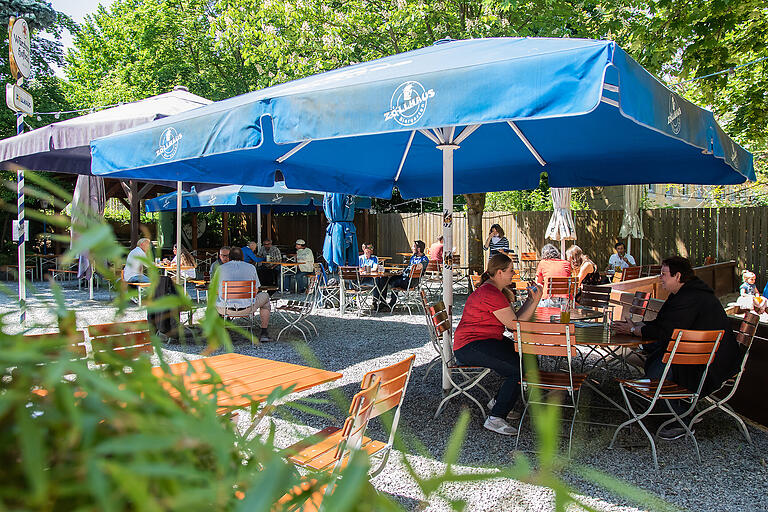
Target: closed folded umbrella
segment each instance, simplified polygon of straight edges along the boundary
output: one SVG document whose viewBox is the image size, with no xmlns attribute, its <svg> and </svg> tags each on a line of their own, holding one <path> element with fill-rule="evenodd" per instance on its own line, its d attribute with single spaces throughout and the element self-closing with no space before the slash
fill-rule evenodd
<svg viewBox="0 0 768 512">
<path fill-rule="evenodd" d="M 72 228 L 71 245 L 75 242 L 80 231 L 87 227 L 94 219 L 102 217 L 104 212 L 106 201 L 104 179 L 96 176 L 80 175 L 77 179 L 71 206 L 71 222 Z M 93 269 L 89 254 L 87 250 L 78 256 L 78 279 L 89 279 L 89 298 L 93 300 L 93 292 L 92 281 Z"/>
<path fill-rule="evenodd" d="M 642 223 L 639 214 L 639 206 L 643 195 L 644 189 L 644 185 L 624 185 L 624 214 L 621 228 L 618 235 L 622 238 L 627 237 L 627 250 L 631 255 L 631 242 L 632 238 L 644 238 Z"/>
<path fill-rule="evenodd" d="M 567 187 L 563 188 L 558 188 L 554 187 L 550 190 L 553 203 L 553 213 L 550 219 L 546 232 L 545 237 L 552 240 L 559 240 L 561 243 L 561 252 L 564 259 L 565 245 L 565 240 L 574 240 L 577 238 L 572 214 L 570 207 L 571 195 L 571 188 Z"/>
<path fill-rule="evenodd" d="M 323 255 L 331 271 L 335 272 L 339 266 L 358 265 L 358 254 L 356 229 L 353 222 L 354 218 L 355 197 L 347 194 L 334 193 L 325 195 L 323 205 L 324 212 L 329 222 L 323 248 Z"/>
</svg>

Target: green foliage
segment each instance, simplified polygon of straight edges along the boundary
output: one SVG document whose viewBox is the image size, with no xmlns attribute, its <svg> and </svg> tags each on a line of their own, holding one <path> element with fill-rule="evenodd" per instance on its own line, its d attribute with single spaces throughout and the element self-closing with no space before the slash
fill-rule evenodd
<svg viewBox="0 0 768 512">
<path fill-rule="evenodd" d="M 531 190 L 492 192 L 486 193 L 486 198 L 485 211 L 552 211 L 553 207 L 547 175 L 542 174 L 538 188 Z M 573 188 L 571 191 L 571 210 L 577 210 L 588 209 L 588 204 L 583 191 Z"/>
</svg>

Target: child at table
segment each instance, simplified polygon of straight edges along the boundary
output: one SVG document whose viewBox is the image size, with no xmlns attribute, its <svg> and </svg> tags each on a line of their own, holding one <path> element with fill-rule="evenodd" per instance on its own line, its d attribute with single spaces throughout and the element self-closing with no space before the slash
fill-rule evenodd
<svg viewBox="0 0 768 512">
<path fill-rule="evenodd" d="M 762 297 L 755 284 L 756 280 L 756 274 L 748 270 L 744 270 L 742 273 L 742 278 L 743 282 L 739 289 L 740 296 L 737 300 L 737 305 L 742 309 L 751 310 L 757 308 L 764 308 L 764 306 L 766 299 Z"/>
</svg>

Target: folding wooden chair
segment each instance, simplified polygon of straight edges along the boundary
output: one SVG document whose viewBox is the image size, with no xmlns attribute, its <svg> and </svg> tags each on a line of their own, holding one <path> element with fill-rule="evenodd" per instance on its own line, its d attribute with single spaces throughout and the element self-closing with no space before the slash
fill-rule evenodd
<svg viewBox="0 0 768 512">
<path fill-rule="evenodd" d="M 442 265 L 436 261 L 430 261 L 424 274 L 421 279 L 421 288 L 427 291 L 431 297 L 437 297 L 441 295 L 442 289 Z"/>
<path fill-rule="evenodd" d="M 520 254 L 521 274 L 524 273 L 526 279 L 531 279 L 536 269 L 535 265 L 538 260 L 538 256 L 536 252 L 521 252 Z"/>
<path fill-rule="evenodd" d="M 735 419 L 741 431 L 748 443 L 752 444 L 752 440 L 744 422 L 741 418 L 727 403 L 737 391 L 740 381 L 745 369 L 754 337 L 760 320 L 760 316 L 752 312 L 748 312 L 741 323 L 739 329 L 736 333 L 736 340 L 745 350 L 743 356 L 742 362 L 738 371 L 734 376 L 724 382 L 718 390 L 702 399 L 710 404 L 710 405 L 696 414 L 689 423 L 689 430 L 704 415 L 716 409 L 721 410 Z M 718 394 L 727 391 L 726 395 L 719 398 Z"/>
<path fill-rule="evenodd" d="M 441 301 L 433 306 L 429 305 L 425 291 L 422 288 L 420 295 L 422 302 L 422 306 L 425 316 L 429 339 L 436 353 L 432 360 L 428 363 L 423 380 L 425 382 L 432 368 L 437 364 L 441 362 L 442 340 L 438 335 L 435 328 L 436 323 L 441 323 L 447 319 L 447 313 L 443 302 Z M 439 314 L 445 317 L 440 319 L 435 323 L 432 317 Z"/>
<path fill-rule="evenodd" d="M 641 275 L 644 277 L 657 277 L 661 272 L 661 265 L 652 264 L 642 266 L 642 270 Z"/>
<path fill-rule="evenodd" d="M 639 278 L 641 274 L 642 267 L 638 266 L 631 266 L 623 269 L 621 273 L 621 282 Z"/>
<path fill-rule="evenodd" d="M 482 280 L 482 276 L 478 275 L 471 275 L 469 276 L 470 282 L 470 288 L 471 292 L 475 291 L 480 285 Z"/>
<path fill-rule="evenodd" d="M 255 323 L 256 312 L 252 306 L 236 309 L 230 301 L 235 300 L 248 300 L 254 302 L 259 292 L 256 281 L 236 281 L 222 281 L 220 285 L 222 290 L 222 296 L 223 306 L 225 310 L 224 318 L 241 318 L 246 317 L 250 318 L 250 331 L 252 336 Z"/>
<path fill-rule="evenodd" d="M 148 322 L 144 320 L 90 325 L 87 330 L 93 356 L 94 362 L 111 364 L 130 361 L 155 353 L 152 345 Z"/>
<path fill-rule="evenodd" d="M 579 403 L 580 391 L 588 375 L 581 373 L 573 373 L 572 359 L 578 354 L 575 344 L 575 327 L 573 323 L 565 324 L 557 324 L 530 322 L 517 322 L 516 329 L 517 333 L 515 345 L 520 358 L 521 387 L 524 409 L 520 419 L 515 449 L 517 449 L 523 420 L 531 403 L 547 404 L 542 395 L 540 400 L 533 400 L 531 390 L 535 388 L 546 393 L 554 391 L 565 391 L 571 403 L 552 403 L 556 406 L 573 409 L 569 434 L 568 453 L 570 458 L 573 431 Z M 532 362 L 536 365 L 537 361 L 535 357 L 530 358 L 525 355 L 535 356 L 540 355 L 547 356 L 564 357 L 567 362 L 567 372 L 544 372 L 537 369 L 526 372 L 526 365 Z"/>
<path fill-rule="evenodd" d="M 392 308 L 393 311 L 396 306 L 405 306 L 408 310 L 409 314 L 412 314 L 411 307 L 421 307 L 421 304 L 419 296 L 420 279 L 422 275 L 422 265 L 416 265 L 411 267 L 409 277 L 406 288 L 391 288 L 392 293 L 396 296 L 396 300 Z M 413 282 L 418 279 L 418 284 Z"/>
<path fill-rule="evenodd" d="M 481 403 L 468 392 L 476 387 L 486 395 L 488 400 L 495 398 L 480 383 L 492 370 L 484 367 L 460 365 L 456 360 L 451 349 L 449 357 L 444 354 L 442 343 L 442 334 L 450 328 L 450 319 L 443 303 L 439 302 L 430 308 L 430 320 L 434 330 L 434 339 L 437 343 L 436 349 L 439 354 L 442 364 L 445 369 L 451 389 L 440 402 L 434 417 L 438 417 L 446 403 L 455 397 L 463 395 L 472 401 L 478 407 L 484 419 L 486 415 L 485 410 Z"/>
<path fill-rule="evenodd" d="M 545 293 L 549 298 L 558 297 L 565 298 L 568 302 L 569 307 L 573 305 L 578 281 L 578 277 L 545 277 L 544 287 Z"/>
<path fill-rule="evenodd" d="M 348 416 L 342 428 L 330 427 L 317 432 L 312 436 L 287 448 L 283 452 L 289 461 L 306 470 L 330 472 L 337 479 L 340 475 L 340 470 L 344 468 L 348 462 L 352 452 L 366 449 L 366 445 L 378 446 L 383 444 L 372 445 L 372 441 L 364 436 L 369 421 L 375 411 L 379 394 L 381 379 L 375 376 L 368 386 L 353 397 Z M 312 494 L 307 495 L 312 482 L 308 481 L 301 486 L 297 486 L 281 499 L 280 503 L 284 504 L 289 501 L 297 501 L 296 507 L 288 507 L 292 510 L 318 510 L 324 496 L 331 495 L 335 486 L 333 482 Z"/>
<path fill-rule="evenodd" d="M 699 462 L 701 462 L 700 452 L 693 432 L 683 419 L 694 410 L 706 378 L 707 373 L 725 331 L 702 331 L 675 329 L 662 360 L 665 364 L 661 379 L 618 380 L 621 392 L 631 418 L 620 425 L 614 434 L 608 449 L 613 447 L 620 431 L 626 426 L 637 423 L 650 441 L 654 464 L 657 472 L 659 468 L 655 443 L 653 438 L 642 420 L 648 416 L 671 415 L 672 418 L 660 424 L 656 432 L 656 436 L 666 426 L 675 422 L 682 426 L 686 434 L 693 442 Z M 667 377 L 673 365 L 703 365 L 704 369 L 696 391 L 692 391 L 671 381 L 667 381 Z M 687 402 L 689 406 L 681 415 L 673 408 L 671 401 Z M 630 396 L 646 404 L 645 409 L 636 411 L 630 400 Z M 652 412 L 656 404 L 663 400 L 670 412 Z"/>
<path fill-rule="evenodd" d="M 284 304 L 274 308 L 286 322 L 288 324 L 280 330 L 276 339 L 278 342 L 282 333 L 290 329 L 295 329 L 299 331 L 306 343 L 313 330 L 316 336 L 320 334 L 309 318 L 314 309 L 315 305 L 318 301 L 317 296 L 318 291 L 319 275 L 314 276 L 309 276 L 307 286 L 305 299 L 301 300 L 289 300 Z"/>
<path fill-rule="evenodd" d="M 340 289 L 338 284 L 330 284 L 325 267 L 320 263 L 315 263 L 314 266 L 317 283 L 316 299 L 320 307 L 325 308 L 340 308 Z"/>
<path fill-rule="evenodd" d="M 373 286 L 369 284 L 363 284 L 360 277 L 360 267 L 352 266 L 341 266 L 339 272 L 340 277 L 342 281 L 343 289 L 339 292 L 344 294 L 345 302 L 348 300 L 356 306 L 358 316 L 362 315 L 365 309 L 369 307 L 369 303 L 372 298 Z"/>
<path fill-rule="evenodd" d="M 641 291 L 637 291 L 631 295 L 628 293 L 621 293 L 618 300 L 612 300 L 611 303 L 616 307 L 620 307 L 620 314 L 622 319 L 638 317 L 641 321 L 645 318 L 647 309 L 650 302 L 650 293 Z"/>
</svg>

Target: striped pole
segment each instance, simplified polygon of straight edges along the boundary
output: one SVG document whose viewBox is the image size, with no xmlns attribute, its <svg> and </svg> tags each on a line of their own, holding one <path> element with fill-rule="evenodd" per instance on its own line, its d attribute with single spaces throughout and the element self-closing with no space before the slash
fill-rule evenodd
<svg viewBox="0 0 768 512">
<path fill-rule="evenodd" d="M 18 276 L 19 280 L 18 285 L 20 316 L 20 322 L 23 324 L 26 318 L 26 300 L 25 277 L 25 218 L 24 213 L 25 209 L 24 200 L 24 171 L 21 167 L 17 169 L 17 188 L 18 226 L 19 237 L 18 244 Z M 24 129 L 23 120 L 25 114 L 17 112 L 16 124 L 17 128 L 17 135 L 23 133 Z"/>
</svg>

